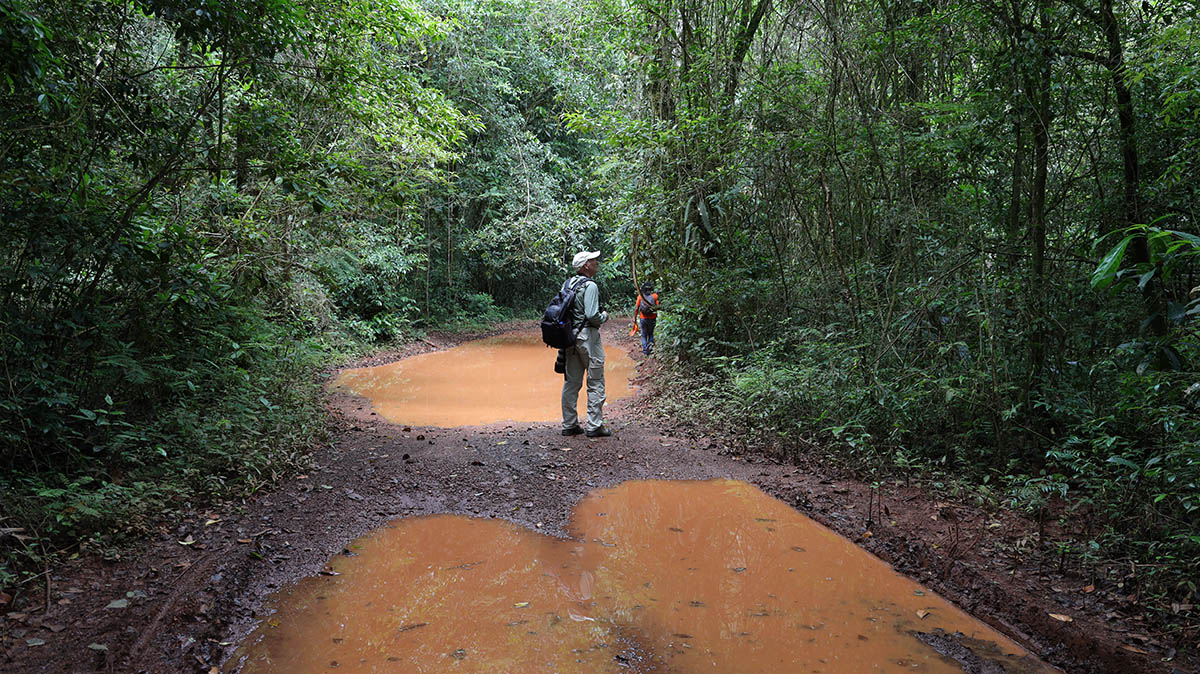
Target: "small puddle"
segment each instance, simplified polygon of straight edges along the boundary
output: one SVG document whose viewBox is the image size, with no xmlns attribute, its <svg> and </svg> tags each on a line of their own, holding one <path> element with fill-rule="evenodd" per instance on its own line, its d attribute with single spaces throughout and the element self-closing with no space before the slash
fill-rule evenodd
<svg viewBox="0 0 1200 674">
<path fill-rule="evenodd" d="M 470 342 L 453 348 L 419 355 L 382 366 L 344 370 L 334 383 L 334 387 L 367 398 L 376 412 L 391 423 L 424 426 L 450 427 L 507 421 L 535 423 L 561 420 L 561 391 L 564 377 L 552 371 L 556 352 L 543 344 L 539 334 L 510 333 Z M 636 365 L 621 348 L 606 345 L 605 394 L 609 403 L 633 394 L 629 381 Z M 586 384 L 581 388 L 579 412 L 586 416 Z"/>
<path fill-rule="evenodd" d="M 590 493 L 573 511 L 569 539 L 556 539 L 506 522 L 443 515 L 400 520 L 361 539 L 329 565 L 335 575 L 307 578 L 274 599 L 275 612 L 245 641 L 225 670 L 249 673 L 336 672 L 809 672 L 856 674 L 863 672 L 1053 672 L 1015 643 L 887 566 L 876 558 L 749 484 L 728 479 L 703 482 L 632 482 Z"/>
</svg>

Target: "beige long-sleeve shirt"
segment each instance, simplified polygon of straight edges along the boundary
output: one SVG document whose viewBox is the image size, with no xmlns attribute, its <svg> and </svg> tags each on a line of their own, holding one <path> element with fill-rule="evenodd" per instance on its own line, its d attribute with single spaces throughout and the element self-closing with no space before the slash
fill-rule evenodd
<svg viewBox="0 0 1200 674">
<path fill-rule="evenodd" d="M 573 318 L 576 324 L 597 327 L 607 321 L 608 317 L 607 312 L 601 310 L 598 285 L 589 277 L 581 275 L 574 275 L 564 283 L 564 288 L 579 283 L 581 278 L 583 284 L 577 291 L 576 300 L 574 305 Z"/>
</svg>

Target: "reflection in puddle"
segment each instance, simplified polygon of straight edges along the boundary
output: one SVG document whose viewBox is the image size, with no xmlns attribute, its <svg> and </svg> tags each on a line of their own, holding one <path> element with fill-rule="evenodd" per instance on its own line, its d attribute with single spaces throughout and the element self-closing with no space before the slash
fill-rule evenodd
<svg viewBox="0 0 1200 674">
<path fill-rule="evenodd" d="M 333 385 L 369 399 L 377 413 L 392 423 L 449 427 L 506 421 L 525 422 L 561 421 L 562 376 L 553 372 L 555 351 L 544 346 L 539 335 L 531 333 L 511 333 L 471 342 L 450 349 L 423 354 L 382 366 L 345 370 Z M 606 345 L 605 383 L 608 403 L 632 394 L 629 382 L 635 364 L 621 348 Z M 581 390 L 579 410 L 586 412 L 586 386 Z"/>
<path fill-rule="evenodd" d="M 337 575 L 308 578 L 278 599 L 277 609 L 229 663 L 245 662 L 244 672 L 432 672 L 796 672 L 857 673 L 871 671 L 961 672 L 963 668 L 926 646 L 916 633 L 959 632 L 966 636 L 955 641 L 992 660 L 984 671 L 1051 672 L 1014 643 L 888 567 L 864 551 L 746 483 L 722 480 L 706 482 L 635 482 L 591 493 L 574 511 L 570 529 L 575 540 L 554 539 L 502 521 L 439 516 L 398 521 L 354 544 L 355 556 L 341 556 L 331 564 Z"/>
</svg>

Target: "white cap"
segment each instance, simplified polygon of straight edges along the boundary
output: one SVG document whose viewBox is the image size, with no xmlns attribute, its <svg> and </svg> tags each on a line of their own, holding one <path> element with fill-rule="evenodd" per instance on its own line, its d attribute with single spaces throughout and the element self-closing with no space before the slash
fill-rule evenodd
<svg viewBox="0 0 1200 674">
<path fill-rule="evenodd" d="M 600 251 L 595 251 L 591 252 L 585 251 L 581 251 L 574 256 L 572 263 L 575 269 L 581 269 L 589 260 L 597 258 L 600 256 Z"/>
</svg>

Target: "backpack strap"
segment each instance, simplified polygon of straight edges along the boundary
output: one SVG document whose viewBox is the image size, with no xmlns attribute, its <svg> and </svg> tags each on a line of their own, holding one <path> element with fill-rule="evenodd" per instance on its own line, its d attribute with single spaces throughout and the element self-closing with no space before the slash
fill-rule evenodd
<svg viewBox="0 0 1200 674">
<path fill-rule="evenodd" d="M 575 297 L 573 298 L 572 315 L 574 312 L 574 302 L 579 299 L 580 294 L 588 282 L 595 282 L 591 279 L 581 275 L 580 278 L 582 280 L 576 282 L 572 287 L 573 292 L 575 292 Z M 575 327 L 574 334 L 577 339 L 583 328 L 587 326 L 586 312 L 584 318 L 579 325 Z"/>
</svg>

